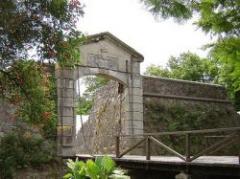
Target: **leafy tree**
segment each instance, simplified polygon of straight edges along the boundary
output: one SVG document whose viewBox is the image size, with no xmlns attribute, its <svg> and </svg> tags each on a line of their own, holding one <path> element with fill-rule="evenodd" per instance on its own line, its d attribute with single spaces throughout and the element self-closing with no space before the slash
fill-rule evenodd
<svg viewBox="0 0 240 179">
<path fill-rule="evenodd" d="M 210 32 L 216 35 L 231 36 L 239 36 L 240 32 L 239 30 L 240 26 L 240 16 L 238 12 L 240 7 L 239 0 L 142 0 L 150 11 L 156 15 L 161 17 L 165 19 L 170 18 L 174 18 L 178 20 L 187 20 L 192 18 L 196 14 L 197 19 L 195 24 L 206 32 Z"/>
<path fill-rule="evenodd" d="M 54 73 L 54 66 L 50 63 L 57 62 L 62 66 L 66 66 L 73 67 L 80 60 L 79 44 L 82 43 L 83 37 L 81 33 L 76 28 L 76 22 L 83 13 L 81 3 L 77 0 L 5 0 L 0 2 L 0 101 L 5 100 L 14 106 L 16 112 L 13 117 L 27 122 L 40 129 L 41 134 L 44 134 L 42 139 L 23 136 L 14 131 L 1 139 L 0 152 L 1 153 L 0 164 L 5 169 L 5 174 L 10 175 L 17 168 L 21 168 L 30 165 L 38 165 L 49 162 L 52 156 L 55 154 L 53 149 L 47 149 L 45 145 L 48 141 L 49 137 L 53 138 L 56 133 L 56 95 Z M 40 149 L 42 152 L 35 153 L 36 149 Z"/>
<path fill-rule="evenodd" d="M 232 98 L 234 102 L 237 109 L 238 110 L 240 110 L 240 38 L 237 38 L 232 37 L 228 38 L 224 38 L 223 40 L 219 40 L 216 44 L 214 48 L 212 49 L 211 54 L 212 57 L 219 60 L 221 67 L 220 73 L 219 76 L 220 81 L 219 82 L 224 85 L 225 85 L 229 92 L 230 97 Z"/>
<path fill-rule="evenodd" d="M 197 55 L 193 53 L 189 52 L 185 53 L 181 53 L 179 57 L 173 57 L 173 56 L 169 59 L 166 67 L 157 66 L 153 65 L 147 67 L 145 74 L 148 75 L 158 76 L 172 78 L 188 80 L 204 82 L 217 82 L 218 80 L 218 67 L 216 63 L 212 60 L 207 59 L 205 58 L 201 58 Z"/>
<path fill-rule="evenodd" d="M 82 41 L 82 34 L 76 28 L 76 22 L 83 13 L 81 3 L 77 0 L 32 0 L 34 1 L 24 0 L 20 1 L 14 0 L 5 0 L 0 3 L 0 79 L 0 93 L 1 97 L 13 104 L 17 107 L 17 117 L 28 122 L 38 124 L 43 124 L 43 126 L 54 126 L 55 122 L 48 122 L 53 120 L 56 110 L 55 108 L 54 89 L 52 73 L 46 73 L 51 67 L 40 63 L 48 61 L 50 63 L 56 61 L 61 65 L 73 67 L 79 60 L 80 55 L 78 46 Z M 35 57 L 34 61 L 28 60 Z"/>
<path fill-rule="evenodd" d="M 26 0 L 19 1 L 15 0 L 7 0 L 0 3 L 0 34 L 1 32 L 0 41 L 0 71 L 4 70 L 13 64 L 13 62 L 19 59 L 25 58 L 29 56 L 29 50 L 32 50 L 32 54 L 36 49 L 37 53 L 38 59 L 42 61 L 46 60 L 59 60 L 62 64 L 64 59 L 68 58 L 67 64 L 70 64 L 69 61 L 73 62 L 77 59 L 74 57 L 78 56 L 78 52 L 75 47 L 78 41 L 78 38 L 81 33 L 76 30 L 76 22 L 82 13 L 82 8 L 80 2 L 77 0 L 36 0 L 32 1 Z"/>
<path fill-rule="evenodd" d="M 56 95 L 55 82 L 52 76 L 54 66 L 45 66 L 41 65 L 34 61 L 30 60 L 18 60 L 8 69 L 7 73 L 0 73 L 0 92 L 3 99 L 0 100 L 7 100 L 8 103 L 13 105 L 15 109 L 15 113 L 14 117 L 16 120 L 20 119 L 25 122 L 32 124 L 38 125 L 46 137 L 52 136 L 55 134 L 56 122 Z"/>
<path fill-rule="evenodd" d="M 159 66 L 153 64 L 147 67 L 145 72 L 144 73 L 145 75 L 154 76 L 158 76 L 162 77 L 171 78 L 171 75 L 169 69 L 165 67 Z"/>
</svg>

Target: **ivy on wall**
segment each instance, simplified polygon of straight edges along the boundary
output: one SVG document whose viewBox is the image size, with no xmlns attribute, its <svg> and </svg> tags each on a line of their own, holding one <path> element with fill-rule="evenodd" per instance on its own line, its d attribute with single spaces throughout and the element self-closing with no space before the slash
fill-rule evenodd
<svg viewBox="0 0 240 179">
<path fill-rule="evenodd" d="M 161 99 L 161 101 L 153 99 L 149 100 L 145 98 L 144 109 L 144 131 L 147 132 L 175 131 L 207 129 L 213 128 L 232 127 L 237 125 L 238 119 L 233 109 L 230 105 L 228 106 L 224 104 L 218 104 L 189 102 L 184 101 L 180 102 L 175 100 L 171 100 Z M 171 136 L 161 137 L 160 140 L 161 140 L 181 153 L 184 154 L 185 150 L 185 136 L 169 135 Z M 196 135 L 191 136 L 191 152 L 196 153 L 205 147 L 209 145 L 217 139 L 211 138 L 212 139 L 205 137 L 209 134 L 206 134 L 206 136 Z M 227 154 L 237 154 L 238 148 L 237 146 L 230 148 L 223 151 Z M 168 154 L 165 150 L 160 150 L 155 145 L 153 153 L 162 154 Z M 225 135 L 220 133 L 219 133 L 213 135 Z M 215 153 L 216 155 L 219 153 Z"/>
</svg>

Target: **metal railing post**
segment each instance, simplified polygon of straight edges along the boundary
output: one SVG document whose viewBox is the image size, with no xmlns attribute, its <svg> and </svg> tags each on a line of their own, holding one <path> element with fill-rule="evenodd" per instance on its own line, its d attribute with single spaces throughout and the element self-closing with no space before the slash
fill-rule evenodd
<svg viewBox="0 0 240 179">
<path fill-rule="evenodd" d="M 190 135 L 188 132 L 185 136 L 185 140 L 186 138 L 185 143 L 185 150 L 186 154 L 185 152 L 186 157 L 185 161 L 186 159 L 186 162 L 190 162 L 190 157 L 191 153 L 190 150 L 191 152 L 190 143 Z"/>
<path fill-rule="evenodd" d="M 146 140 L 146 160 L 150 160 L 151 156 L 151 149 L 150 146 L 151 148 L 150 143 L 150 137 L 148 136 Z"/>
<path fill-rule="evenodd" d="M 120 136 L 116 136 L 116 143 L 115 150 L 116 158 L 120 158 Z"/>
</svg>

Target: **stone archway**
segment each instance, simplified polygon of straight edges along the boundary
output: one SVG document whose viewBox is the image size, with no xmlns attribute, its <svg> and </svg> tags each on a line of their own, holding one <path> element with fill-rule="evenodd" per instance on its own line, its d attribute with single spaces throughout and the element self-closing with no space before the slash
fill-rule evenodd
<svg viewBox="0 0 240 179">
<path fill-rule="evenodd" d="M 56 68 L 58 103 L 58 154 L 62 156 L 70 156 L 75 155 L 73 148 L 74 145 L 76 124 L 75 117 L 75 81 L 81 77 L 88 75 L 99 75 L 97 74 L 105 75 L 118 81 L 125 85 L 127 89 L 126 92 L 126 100 L 125 102 L 127 110 L 127 114 L 123 128 L 126 134 L 131 135 L 143 133 L 143 115 L 142 78 L 140 74 L 140 64 L 143 60 L 143 56 L 110 33 L 102 33 L 87 37 L 87 42 L 80 47 L 81 55 L 81 65 L 79 65 L 73 69 L 64 69 Z"/>
</svg>

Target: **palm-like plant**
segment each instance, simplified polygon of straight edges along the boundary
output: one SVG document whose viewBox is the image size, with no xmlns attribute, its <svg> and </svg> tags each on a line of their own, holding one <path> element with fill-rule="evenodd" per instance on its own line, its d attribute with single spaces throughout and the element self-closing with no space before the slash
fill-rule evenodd
<svg viewBox="0 0 240 179">
<path fill-rule="evenodd" d="M 69 171 L 64 177 L 64 179 L 130 179 L 130 177 L 126 175 L 124 175 L 125 172 L 121 169 L 117 168 L 115 162 L 109 156 L 105 156 L 103 157 L 97 157 L 95 161 L 91 160 L 87 160 L 86 163 L 76 160 L 77 161 L 69 160 L 68 160 L 67 164 Z"/>
</svg>

